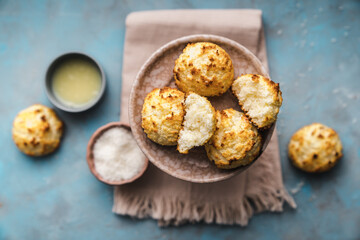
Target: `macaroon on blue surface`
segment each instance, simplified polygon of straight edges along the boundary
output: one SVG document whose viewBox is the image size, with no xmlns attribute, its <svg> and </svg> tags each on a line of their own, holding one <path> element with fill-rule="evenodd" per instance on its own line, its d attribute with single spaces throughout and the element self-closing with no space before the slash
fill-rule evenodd
<svg viewBox="0 0 360 240">
<path fill-rule="evenodd" d="M 258 0 L 226 1 L 210 0 L 188 1 L 88 1 L 78 0 L 48 1 L 36 0 L 16 1 L 0 1 L 0 70 L 1 74 L 0 101 L 0 145 L 3 150 L 0 159 L 0 239 L 121 239 L 207 239 L 357 239 L 360 235 L 359 225 L 360 199 L 360 136 L 359 124 L 360 120 L 360 82 L 356 76 L 360 76 L 360 30 L 359 26 L 360 2 L 355 0 L 303 1 Z M 149 219 L 140 220 L 112 214 L 113 188 L 100 182 L 90 173 L 85 159 L 87 142 L 96 129 L 109 122 L 119 120 L 126 15 L 134 11 L 169 9 L 203 9 L 257 8 L 263 10 L 263 19 L 271 78 L 280 83 L 284 100 L 277 123 L 283 178 L 285 186 L 295 199 L 299 209 L 291 210 L 287 206 L 282 214 L 266 213 L 255 215 L 246 227 L 197 224 L 190 224 L 180 227 L 159 228 L 156 221 Z M 108 87 L 101 101 L 92 108 L 80 114 L 73 114 L 54 109 L 65 124 L 63 140 L 57 152 L 37 160 L 22 154 L 13 143 L 11 137 L 12 121 L 18 112 L 32 104 L 39 103 L 54 108 L 44 92 L 44 75 L 51 61 L 60 55 L 72 51 L 79 51 L 89 54 L 100 63 L 106 73 Z M 330 171 L 317 176 L 310 176 L 293 167 L 287 157 L 287 145 L 293 133 L 301 127 L 316 121 L 335 128 L 342 140 L 344 155 L 340 162 Z"/>
</svg>

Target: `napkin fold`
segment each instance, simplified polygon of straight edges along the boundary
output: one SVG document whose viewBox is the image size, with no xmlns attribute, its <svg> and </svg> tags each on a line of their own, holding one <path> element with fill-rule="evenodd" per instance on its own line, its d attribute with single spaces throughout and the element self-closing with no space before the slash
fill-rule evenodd
<svg viewBox="0 0 360 240">
<path fill-rule="evenodd" d="M 156 219 L 161 226 L 182 224 L 188 222 L 196 222 L 203 221 L 207 223 L 247 225 L 248 221 L 254 213 L 265 211 L 282 211 L 284 202 L 295 208 L 296 204 L 284 187 L 282 180 L 278 142 L 276 130 L 267 148 L 260 158 L 246 171 L 230 179 L 214 183 L 192 183 L 177 179 L 163 172 L 151 164 L 141 178 L 130 184 L 115 187 L 113 212 L 119 214 L 141 218 L 150 217 Z M 213 34 L 229 38 L 238 42 L 246 47 L 256 55 L 267 68 L 267 62 L 265 40 L 262 22 L 262 14 L 261 10 L 239 9 L 237 10 L 170 10 L 139 12 L 129 14 L 126 20 L 126 31 L 123 62 L 121 108 L 121 121 L 128 122 L 128 102 L 132 84 L 140 68 L 153 52 L 166 43 L 180 37 L 195 34 Z"/>
</svg>

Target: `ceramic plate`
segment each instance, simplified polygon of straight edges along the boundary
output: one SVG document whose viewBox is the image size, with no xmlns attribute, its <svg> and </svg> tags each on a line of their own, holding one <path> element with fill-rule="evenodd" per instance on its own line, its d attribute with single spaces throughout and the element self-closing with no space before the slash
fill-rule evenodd
<svg viewBox="0 0 360 240">
<path fill-rule="evenodd" d="M 223 37 L 212 35 L 191 35 L 174 40 L 168 43 L 156 51 L 145 63 L 140 70 L 132 87 L 129 104 L 129 109 L 130 125 L 134 136 L 140 148 L 153 164 L 163 171 L 177 178 L 191 182 L 202 183 L 214 182 L 224 180 L 242 172 L 250 166 L 241 167 L 231 170 L 223 170 L 219 169 L 212 163 L 208 159 L 204 148 L 200 146 L 189 151 L 189 154 L 181 154 L 176 150 L 176 146 L 170 147 L 157 144 L 148 139 L 141 126 L 141 113 L 144 100 L 147 94 L 155 88 L 161 88 L 167 86 L 176 88 L 175 82 L 173 76 L 173 70 L 175 62 L 188 42 L 199 42 L 201 41 L 212 42 L 222 47 L 230 56 L 234 65 L 235 77 L 248 73 L 259 74 L 268 77 L 268 74 L 261 62 L 247 49 L 235 41 Z M 212 103 L 216 110 L 220 110 L 232 107 L 237 110 L 241 111 L 236 99 L 229 90 L 224 95 L 217 97 L 212 97 L 208 98 Z M 263 140 L 261 152 L 265 149 L 271 137 L 274 128 L 274 124 L 270 129 L 262 132 Z"/>
</svg>

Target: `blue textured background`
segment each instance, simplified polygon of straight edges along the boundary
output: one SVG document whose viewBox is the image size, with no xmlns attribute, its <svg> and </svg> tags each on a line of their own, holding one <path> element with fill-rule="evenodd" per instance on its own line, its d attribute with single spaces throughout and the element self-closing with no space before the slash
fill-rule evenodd
<svg viewBox="0 0 360 240">
<path fill-rule="evenodd" d="M 144 1 L 15 1 L 0 0 L 0 127 L 1 131 L 0 144 L 2 150 L 0 160 L 0 239 L 207 239 L 360 239 L 360 131 L 358 126 L 360 122 L 360 2 L 355 0 L 341 1 L 284 1 L 278 0 L 260 1 L 254 0 L 230 1 Z M 198 224 L 179 227 L 159 228 L 154 220 L 139 220 L 114 215 L 111 211 L 112 203 L 112 188 L 97 181 L 89 172 L 85 160 L 86 144 L 92 133 L 103 124 L 119 120 L 122 60 L 126 15 L 132 11 L 177 8 L 262 8 L 267 39 L 268 55 L 272 79 L 280 83 L 283 92 L 284 102 L 278 121 L 283 176 L 286 187 L 290 191 L 304 184 L 294 196 L 298 206 L 297 210 L 286 209 L 282 214 L 266 213 L 255 216 L 246 227 Z M 103 101 L 90 111 L 80 114 L 73 114 L 57 111 L 66 124 L 66 131 L 60 148 L 55 154 L 42 158 L 27 157 L 17 150 L 11 139 L 12 122 L 18 111 L 34 103 L 41 103 L 52 107 L 44 93 L 44 77 L 47 66 L 56 56 L 72 50 L 83 51 L 93 56 L 102 64 L 108 78 L 108 87 Z M 315 121 L 324 123 L 336 129 L 344 144 L 344 157 L 332 171 L 319 175 L 309 175 L 294 169 L 289 163 L 286 152 L 289 139 L 292 133 L 300 127 Z"/>
</svg>

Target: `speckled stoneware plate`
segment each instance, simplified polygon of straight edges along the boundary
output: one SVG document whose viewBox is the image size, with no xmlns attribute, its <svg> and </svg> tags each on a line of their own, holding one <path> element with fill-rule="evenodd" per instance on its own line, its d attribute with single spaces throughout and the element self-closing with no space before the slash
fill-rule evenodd
<svg viewBox="0 0 360 240">
<path fill-rule="evenodd" d="M 267 71 L 258 59 L 245 47 L 234 41 L 223 37 L 212 35 L 191 35 L 174 40 L 166 44 L 155 52 L 152 55 L 144 64 L 138 74 L 132 88 L 129 104 L 129 111 L 130 125 L 134 136 L 139 146 L 152 163 L 165 172 L 177 178 L 191 182 L 202 183 L 206 183 L 219 181 L 227 179 L 247 169 L 250 165 L 230 170 L 223 170 L 219 169 L 212 163 L 208 160 L 204 147 L 198 147 L 191 150 L 186 155 L 178 153 L 176 147 L 162 146 L 153 142 L 147 138 L 141 126 L 141 113 L 144 100 L 147 94 L 155 88 L 161 88 L 167 86 L 176 88 L 175 82 L 173 76 L 173 70 L 175 62 L 188 42 L 198 42 L 203 41 L 212 42 L 222 47 L 230 56 L 234 65 L 235 77 L 248 73 L 259 74 L 269 77 Z M 209 98 L 214 107 L 219 110 L 231 108 L 241 111 L 236 99 L 229 90 L 222 96 Z M 271 128 L 260 133 L 263 137 L 263 144 L 261 152 L 265 149 L 271 137 L 275 123 Z"/>
</svg>

